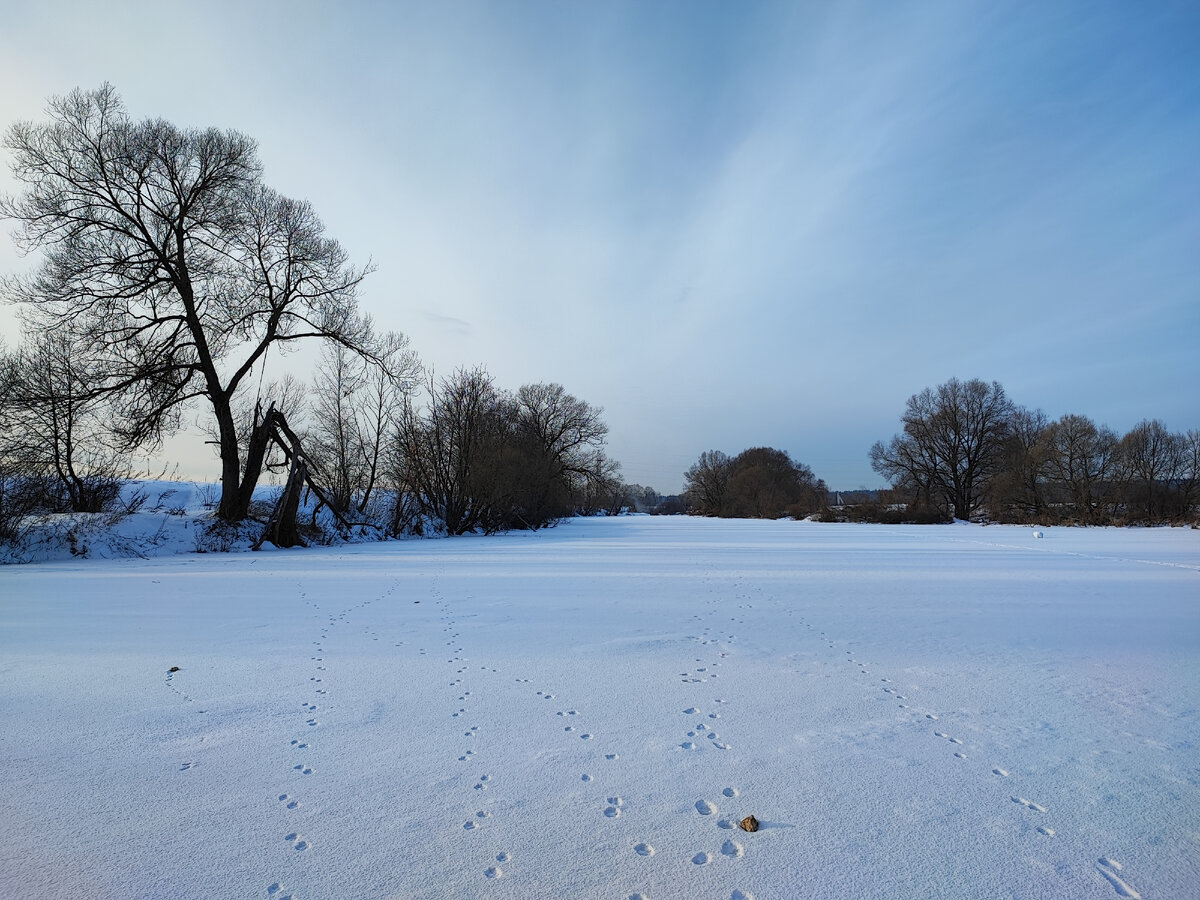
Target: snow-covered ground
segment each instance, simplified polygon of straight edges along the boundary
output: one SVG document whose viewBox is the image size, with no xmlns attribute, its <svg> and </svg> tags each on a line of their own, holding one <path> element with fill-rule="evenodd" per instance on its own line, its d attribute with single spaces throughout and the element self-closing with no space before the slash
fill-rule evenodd
<svg viewBox="0 0 1200 900">
<path fill-rule="evenodd" d="M 635 517 L 571 521 L 544 533 L 271 552 L 52 562 L 0 568 L 0 896 L 39 898 L 758 898 L 1180 898 L 1200 896 L 1200 530 L 1032 529 L 975 526 L 893 527 Z M 763 823 L 755 834 L 735 827 L 750 813 Z"/>
</svg>

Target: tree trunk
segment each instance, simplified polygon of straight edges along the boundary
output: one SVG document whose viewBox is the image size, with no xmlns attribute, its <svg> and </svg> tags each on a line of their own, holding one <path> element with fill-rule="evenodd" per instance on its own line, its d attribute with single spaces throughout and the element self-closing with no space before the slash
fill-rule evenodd
<svg viewBox="0 0 1200 900">
<path fill-rule="evenodd" d="M 299 536 L 297 522 L 297 514 L 304 483 L 307 476 L 305 465 L 298 453 L 292 456 L 288 479 L 281 496 L 259 542 L 266 540 L 281 548 L 304 546 L 304 542 Z"/>
<path fill-rule="evenodd" d="M 213 412 L 217 420 L 220 456 L 222 466 L 221 497 L 217 512 L 217 516 L 227 522 L 236 523 L 245 518 L 246 510 L 240 505 L 239 462 L 239 452 L 236 428 L 228 397 L 212 397 Z"/>
<path fill-rule="evenodd" d="M 238 490 L 238 503 L 237 507 L 239 520 L 244 519 L 249 513 L 250 504 L 266 458 L 267 450 L 274 426 L 273 419 L 276 411 L 273 403 L 264 414 L 260 407 L 256 406 L 254 423 L 249 442 L 245 471 L 242 476 Z"/>
</svg>

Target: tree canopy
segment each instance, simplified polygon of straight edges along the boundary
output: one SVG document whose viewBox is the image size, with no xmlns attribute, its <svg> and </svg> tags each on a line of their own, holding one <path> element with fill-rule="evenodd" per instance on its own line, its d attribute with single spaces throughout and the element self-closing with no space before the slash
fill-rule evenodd
<svg viewBox="0 0 1200 900">
<path fill-rule="evenodd" d="M 50 100 L 46 122 L 14 124 L 5 138 L 23 193 L 0 200 L 0 213 L 18 223 L 17 238 L 23 249 L 41 251 L 41 262 L 29 276 L 5 279 L 3 295 L 23 305 L 26 326 L 36 333 L 67 329 L 90 348 L 91 392 L 112 397 L 115 431 L 129 447 L 156 440 L 177 426 L 182 404 L 204 397 L 215 418 L 222 469 L 222 492 L 218 515 L 230 521 L 245 517 L 257 472 L 244 472 L 239 463 L 240 433 L 232 409 L 234 398 L 273 345 L 284 349 L 303 338 L 322 338 L 371 356 L 371 322 L 357 311 L 356 291 L 369 268 L 351 266 L 342 246 L 328 237 L 311 204 L 282 196 L 264 184 L 255 141 L 233 130 L 180 128 L 162 119 L 132 120 L 112 85 L 93 91 L 78 91 Z"/>
</svg>

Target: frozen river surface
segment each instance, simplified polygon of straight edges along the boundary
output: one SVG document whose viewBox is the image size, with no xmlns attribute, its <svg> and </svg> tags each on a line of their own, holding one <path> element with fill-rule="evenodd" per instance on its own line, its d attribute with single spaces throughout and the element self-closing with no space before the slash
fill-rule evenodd
<svg viewBox="0 0 1200 900">
<path fill-rule="evenodd" d="M 888 527 L 636 517 L 571 521 L 544 533 L 293 551 L 37 564 L 0 570 L 0 898 L 650 898 L 1180 898 L 1200 896 L 1200 530 L 1032 529 L 976 526 Z M 762 823 L 753 834 L 736 827 L 750 813 Z"/>
</svg>

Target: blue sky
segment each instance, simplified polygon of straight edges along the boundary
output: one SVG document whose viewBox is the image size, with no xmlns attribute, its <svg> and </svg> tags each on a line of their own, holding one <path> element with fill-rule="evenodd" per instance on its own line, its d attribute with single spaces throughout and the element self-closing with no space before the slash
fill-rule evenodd
<svg viewBox="0 0 1200 900">
<path fill-rule="evenodd" d="M 1193 3 L 746 3 L 139 3 L 0 3 L 0 123 L 39 117 L 48 96 L 112 81 L 134 115 L 241 129 L 258 139 L 269 185 L 310 200 L 356 260 L 376 262 L 362 301 L 381 325 L 407 332 L 424 361 L 440 372 L 483 363 L 503 386 L 550 380 L 607 411 L 611 450 L 631 480 L 673 492 L 701 450 L 780 446 L 839 489 L 881 484 L 866 460 L 871 442 L 892 436 L 907 396 L 953 377 L 999 380 L 1016 401 L 1055 416 L 1078 411 L 1123 432 L 1142 418 L 1161 418 L 1175 431 L 1200 426 L 1200 5 Z M 176 441 L 186 475 L 217 474 L 205 451 Z M 7 240 L 0 244 L 0 269 L 23 266 Z M 0 333 L 17 340 L 12 310 L 0 310 Z M 275 359 L 274 368 L 302 366 L 303 358 Z M 14 189 L 4 158 L 3 190 Z"/>
</svg>

